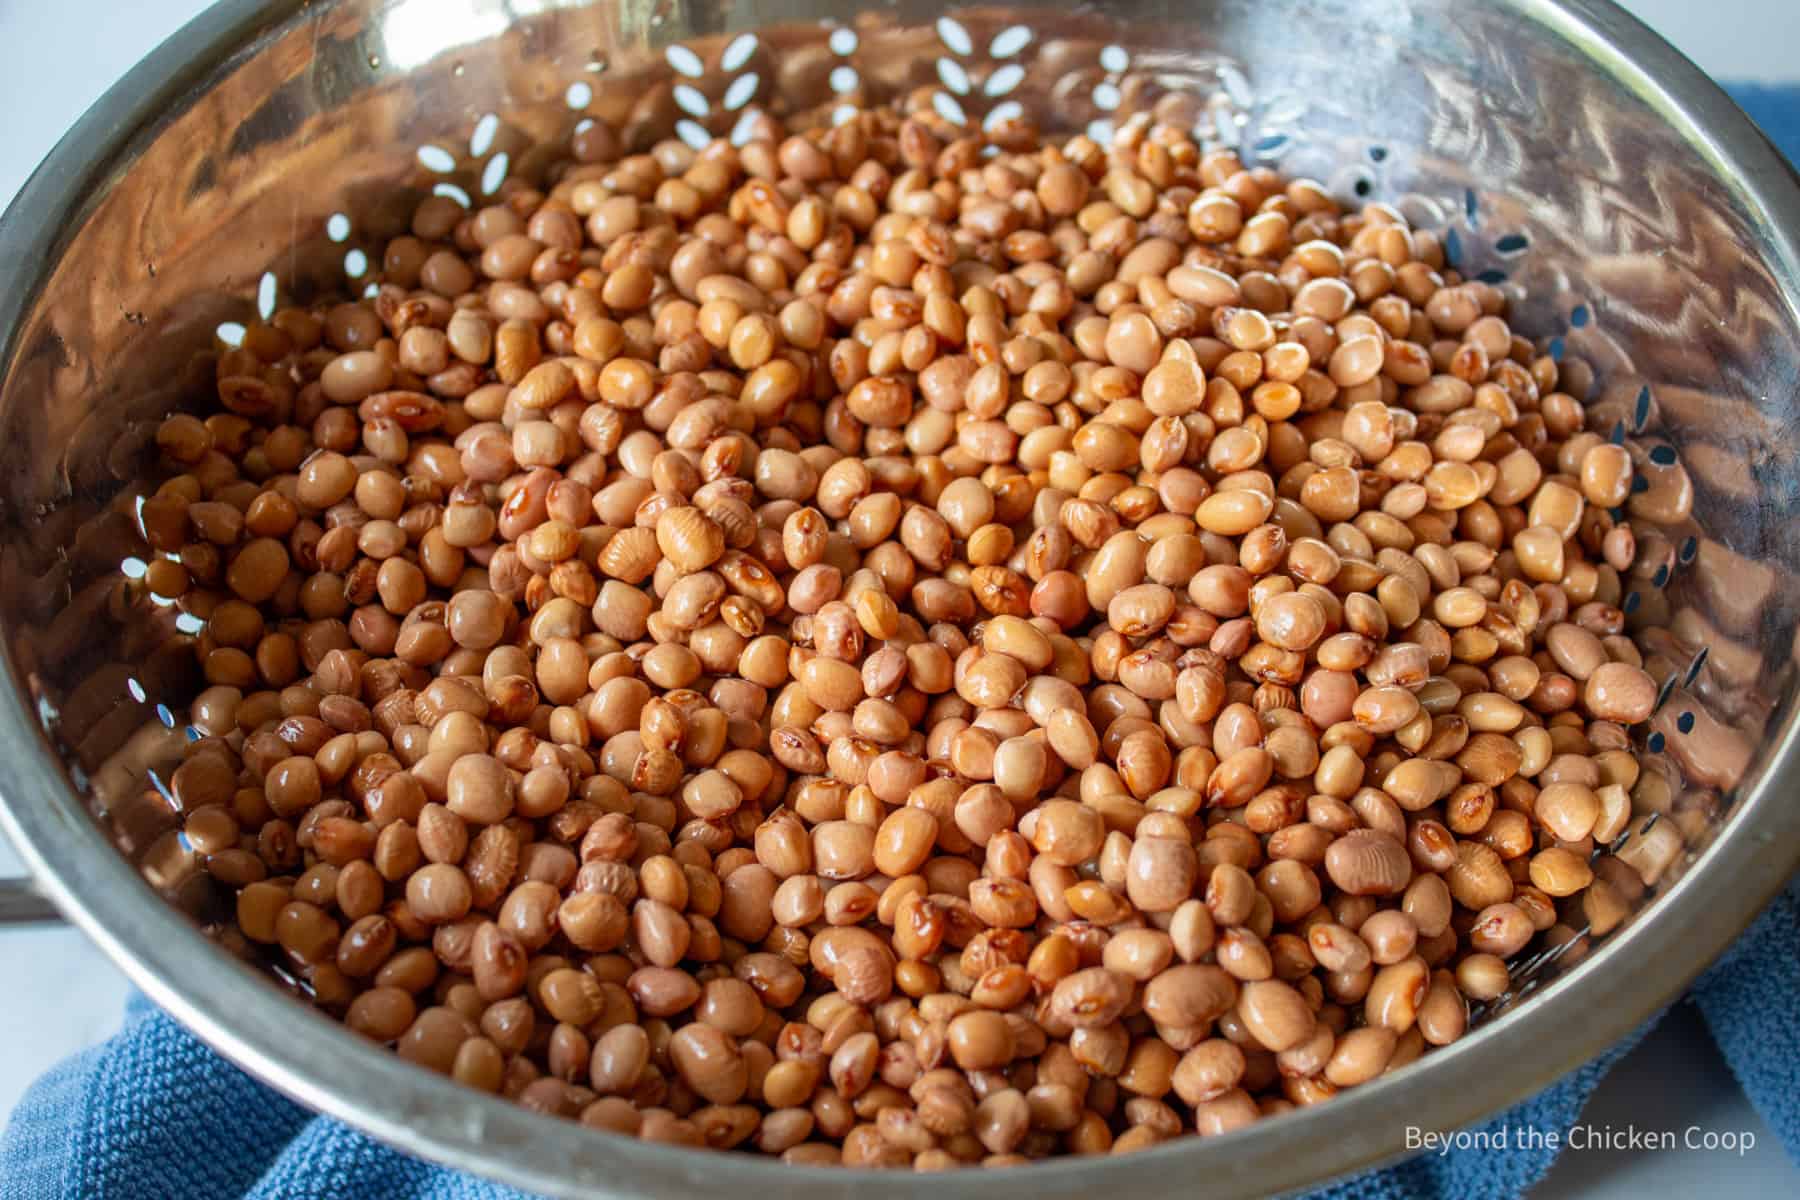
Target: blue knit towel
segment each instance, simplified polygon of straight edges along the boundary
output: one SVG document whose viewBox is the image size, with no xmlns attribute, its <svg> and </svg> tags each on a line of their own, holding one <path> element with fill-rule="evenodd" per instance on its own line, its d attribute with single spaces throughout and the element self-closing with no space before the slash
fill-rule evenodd
<svg viewBox="0 0 1800 1200">
<path fill-rule="evenodd" d="M 389 1150 L 351 1128 L 308 1111 L 252 1080 L 140 997 L 131 1003 L 122 1033 L 52 1070 L 27 1093 L 0 1143 L 0 1200 L 473 1200 L 524 1200 L 523 1193 Z M 1718 1045 L 1761 1115 L 1800 1162 L 1800 1035 L 1774 997 L 1800 995 L 1800 885 L 1778 899 L 1692 991 Z M 1452 1200 L 1517 1197 L 1546 1174 L 1556 1154 L 1546 1149 L 1428 1154 L 1321 1189 L 1314 1200 Z M 1588 1096 L 1612 1064 L 1641 1037 L 1642 1032 L 1482 1127 L 1565 1131 L 1574 1124 Z M 205 1130 L 203 1151 L 194 1131 Z"/>
<path fill-rule="evenodd" d="M 522 1192 L 402 1155 L 337 1122 L 316 1115 L 253 1081 L 141 998 L 133 1001 L 120 1034 L 54 1068 L 26 1094 L 0 1141 L 0 1200 L 528 1200 Z M 1800 996 L 1800 887 L 1799 883 L 1785 891 L 1690 993 L 1745 1092 L 1793 1159 L 1800 1163 L 1800 1034 L 1779 998 Z M 1426 1154 L 1313 1192 L 1314 1200 L 1447 1200 L 1517 1197 L 1545 1175 L 1556 1155 L 1551 1148 Z M 1646 1032 L 1647 1028 L 1481 1128 L 1568 1130 L 1602 1076 Z M 1790 157 L 1800 162 L 1800 89 L 1732 88 L 1733 94 Z"/>
</svg>

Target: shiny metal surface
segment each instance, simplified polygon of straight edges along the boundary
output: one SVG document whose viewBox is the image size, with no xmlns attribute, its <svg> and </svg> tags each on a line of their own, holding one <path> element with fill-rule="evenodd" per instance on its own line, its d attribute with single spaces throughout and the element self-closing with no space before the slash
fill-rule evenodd
<svg viewBox="0 0 1800 1200">
<path fill-rule="evenodd" d="M 60 910 L 28 880 L 7 879 L 0 881 L 0 926 L 57 922 L 61 920 Z"/>
<path fill-rule="evenodd" d="M 1673 995 L 1733 937 L 1800 862 L 1793 663 L 1800 539 L 1790 518 L 1800 483 L 1793 445 L 1800 314 L 1800 183 L 1745 118 L 1692 66 L 1605 0 L 1519 0 L 1475 6 L 1452 0 L 1152 0 L 960 10 L 946 27 L 935 5 L 713 2 L 516 0 L 227 0 L 159 49 L 82 118 L 0 221 L 0 435 L 14 452 L 0 487 L 0 716 L 5 826 L 48 894 L 156 1000 L 225 1054 L 290 1095 L 401 1148 L 554 1196 L 721 1195 L 762 1187 L 810 1200 L 860 1192 L 1062 1197 L 1108 1188 L 1148 1195 L 1250 1195 L 1296 1187 L 1397 1155 L 1408 1123 L 1450 1129 L 1490 1113 L 1587 1059 Z M 259 287 L 302 300 L 344 289 L 351 251 L 376 259 L 419 193 L 445 183 L 476 196 L 495 173 L 539 173 L 582 118 L 601 117 L 633 148 L 663 137 L 729 133 L 749 108 L 828 112 L 844 88 L 872 100 L 929 88 L 941 110 L 978 122 L 1014 103 L 1055 128 L 1084 128 L 1146 108 L 1454 234 L 1467 272 L 1502 271 L 1528 291 L 1514 324 L 1553 346 L 1595 404 L 1594 429 L 1627 442 L 1651 485 L 1629 507 L 1661 540 L 1629 582 L 1633 627 L 1670 626 L 1642 640 L 1668 696 L 1644 734 L 1663 813 L 1690 851 L 1660 881 L 1641 916 L 1598 941 L 1569 913 L 1569 949 L 1537 975 L 1536 995 L 1397 1075 L 1220 1140 L 1184 1139 L 1135 1156 L 923 1178 L 795 1169 L 620 1140 L 468 1091 L 368 1047 L 208 941 L 215 896 L 174 833 L 175 815 L 144 778 L 177 758 L 194 668 L 179 613 L 150 605 L 127 577 L 142 546 L 133 518 L 157 418 L 205 399 L 220 327 L 255 317 Z"/>
</svg>

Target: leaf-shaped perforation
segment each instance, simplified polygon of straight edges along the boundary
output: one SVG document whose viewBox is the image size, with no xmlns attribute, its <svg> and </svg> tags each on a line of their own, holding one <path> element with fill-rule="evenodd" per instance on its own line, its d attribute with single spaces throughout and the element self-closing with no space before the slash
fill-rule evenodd
<svg viewBox="0 0 1800 1200">
<path fill-rule="evenodd" d="M 987 42 L 987 62 L 978 65 L 974 73 L 980 94 L 984 99 L 993 100 L 1011 95 L 1026 81 L 1028 61 L 1024 53 L 1032 43 L 1034 34 L 1028 26 L 1012 25 L 1001 29 Z M 1012 105 L 998 105 L 984 120 L 984 126 L 991 128 L 1000 122 L 1023 116 L 1023 106 L 1016 103 Z M 1005 108 L 1005 115 L 997 117 L 993 114 Z"/>
<path fill-rule="evenodd" d="M 756 35 L 752 33 L 744 33 L 731 41 L 721 53 L 719 65 L 722 70 L 729 74 L 741 71 L 748 67 L 760 44 Z"/>
<path fill-rule="evenodd" d="M 829 117 L 833 124 L 842 124 L 854 118 L 864 97 L 864 83 L 854 58 L 861 45 L 861 39 L 856 30 L 846 26 L 840 26 L 832 29 L 826 38 L 825 45 L 833 59 L 828 66 L 825 81 L 830 93 L 839 99 Z"/>
<path fill-rule="evenodd" d="M 745 121 L 761 111 L 766 91 L 764 80 L 773 78 L 774 60 L 759 38 L 754 33 L 744 33 L 730 41 L 720 53 L 718 68 L 725 81 L 716 106 L 724 120 L 733 122 L 733 140 L 737 141 L 737 131 L 750 128 Z"/>
<path fill-rule="evenodd" d="M 457 168 L 456 156 L 450 151 L 439 145 L 428 143 L 419 147 L 416 153 L 417 161 L 429 171 L 440 174 L 449 174 Z"/>
<path fill-rule="evenodd" d="M 929 101 L 936 116 L 951 124 L 963 126 L 978 124 L 988 131 L 1027 115 L 1020 89 L 1027 87 L 1035 73 L 1040 79 L 1055 78 L 1055 72 L 1042 56 L 1034 53 L 1037 35 L 1031 27 L 1021 24 L 976 24 L 973 28 L 957 18 L 946 16 L 934 23 L 938 52 L 930 61 Z"/>
<path fill-rule="evenodd" d="M 988 75 L 982 86 L 982 93 L 988 97 L 1003 97 L 1014 91 L 1025 78 L 1025 68 L 1015 63 L 1008 63 L 998 67 Z"/>
<path fill-rule="evenodd" d="M 982 122 L 983 129 L 991 133 L 1007 122 L 1018 120 L 1024 118 L 1025 112 L 1023 104 L 1015 100 L 1006 100 L 990 110 Z"/>
<path fill-rule="evenodd" d="M 711 114 L 711 105 L 705 93 L 690 84 L 678 83 L 672 88 L 672 96 L 678 108 L 688 116 L 697 120 L 703 120 Z"/>
<path fill-rule="evenodd" d="M 675 74 L 668 87 L 674 133 L 686 144 L 698 150 L 719 136 L 741 146 L 754 135 L 765 110 L 762 103 L 777 77 L 778 64 L 765 42 L 755 33 L 745 31 L 704 54 L 693 46 L 677 44 L 666 48 L 664 58 Z M 822 46 L 814 46 L 810 58 L 796 55 L 795 66 L 808 76 L 815 68 L 811 65 L 830 53 Z"/>
<path fill-rule="evenodd" d="M 955 18 L 943 15 L 934 25 L 941 51 L 934 59 L 932 65 L 938 87 L 931 91 L 931 107 L 941 119 L 957 126 L 967 126 L 970 120 L 962 99 L 970 95 L 972 85 L 968 71 L 961 60 L 974 54 L 975 42 L 967 28 Z"/>
<path fill-rule="evenodd" d="M 1286 163 L 1292 153 L 1306 144 L 1307 137 L 1303 122 L 1311 103 L 1302 95 L 1291 92 L 1279 92 L 1267 97 L 1257 97 L 1248 106 L 1241 106 L 1245 117 L 1239 136 L 1241 151 L 1252 164 L 1281 165 L 1287 171 Z"/>
<path fill-rule="evenodd" d="M 669 65 L 679 75 L 690 80 L 697 80 L 705 77 L 706 69 L 704 61 L 692 48 L 676 42 L 665 49 L 665 59 Z"/>
<path fill-rule="evenodd" d="M 951 54 L 966 57 L 974 53 L 974 42 L 967 29 L 952 16 L 939 17 L 935 27 L 940 41 Z"/>
<path fill-rule="evenodd" d="M 963 66 L 954 59 L 942 55 L 935 62 L 938 77 L 943 86 L 958 98 L 968 96 L 971 90 L 970 78 Z"/>
<path fill-rule="evenodd" d="M 485 157 L 493 148 L 501 125 L 499 115 L 490 111 L 478 119 L 471 131 L 468 148 L 470 156 L 476 158 Z"/>
<path fill-rule="evenodd" d="M 1102 48 L 1099 53 L 1099 65 L 1103 73 L 1102 78 L 1093 85 L 1090 95 L 1091 103 L 1098 114 L 1089 123 L 1086 131 L 1091 138 L 1105 145 L 1112 140 L 1123 96 L 1119 83 L 1130 66 L 1130 55 L 1121 45 L 1111 44 Z"/>
<path fill-rule="evenodd" d="M 484 196 L 493 196 L 498 194 L 510 171 L 510 155 L 504 150 L 490 157 L 482 170 L 481 179 L 481 191 Z"/>
<path fill-rule="evenodd" d="M 936 91 L 932 97 L 933 108 L 939 116 L 954 125 L 963 126 L 967 124 L 967 114 L 955 97 L 943 91 Z"/>
<path fill-rule="evenodd" d="M 1022 25 L 1013 25 L 1005 28 L 996 34 L 990 42 L 988 51 L 989 57 L 995 60 L 1005 60 L 1019 55 L 1033 41 L 1033 33 L 1029 27 Z"/>
<path fill-rule="evenodd" d="M 728 84 L 723 100 L 723 106 L 726 112 L 734 112 L 744 108 L 757 94 L 761 81 L 760 76 L 753 71 L 736 77 Z"/>
</svg>

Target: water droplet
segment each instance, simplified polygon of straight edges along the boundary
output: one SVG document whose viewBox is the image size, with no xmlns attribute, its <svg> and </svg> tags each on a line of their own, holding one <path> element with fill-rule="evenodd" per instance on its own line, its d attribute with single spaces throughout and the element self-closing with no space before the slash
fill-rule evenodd
<svg viewBox="0 0 1800 1200">
<path fill-rule="evenodd" d="M 215 332 L 220 341 L 234 348 L 241 346 L 246 330 L 242 324 L 235 322 L 225 322 L 216 327 Z"/>
<path fill-rule="evenodd" d="M 595 49 L 590 52 L 584 68 L 591 73 L 602 73 L 608 68 L 608 60 L 600 49 Z"/>
<path fill-rule="evenodd" d="M 1102 110 L 1110 112 L 1118 108 L 1122 98 L 1120 90 L 1116 85 L 1110 82 L 1103 82 L 1095 86 L 1092 97 L 1095 105 Z"/>
<path fill-rule="evenodd" d="M 836 67 L 831 72 L 829 78 L 829 84 L 834 93 L 842 94 L 854 91 L 859 85 L 859 79 L 857 71 L 852 67 L 845 65 Z"/>
<path fill-rule="evenodd" d="M 327 235 L 331 241 L 341 243 L 347 240 L 352 230 L 352 224 L 350 219 L 345 213 L 336 213 L 327 219 L 326 229 Z"/>
<path fill-rule="evenodd" d="M 465 64 L 459 60 L 454 63 L 452 69 L 453 76 L 459 78 L 465 75 L 466 69 Z"/>
<path fill-rule="evenodd" d="M 367 255 L 360 249 L 353 248 L 346 253 L 344 260 L 344 268 L 347 276 L 352 279 L 360 278 L 367 272 L 369 265 Z"/>
<path fill-rule="evenodd" d="M 367 60 L 368 65 L 371 70 L 378 70 L 382 64 L 381 58 L 375 54 L 369 54 Z"/>
<path fill-rule="evenodd" d="M 828 39 L 829 48 L 835 53 L 841 56 L 848 56 L 856 50 L 858 45 L 858 36 L 853 29 L 840 27 L 833 30 Z"/>
<path fill-rule="evenodd" d="M 1108 45 L 1101 50 L 1099 58 L 1100 64 L 1104 70 L 1115 74 L 1125 71 L 1129 65 L 1129 54 L 1123 47 L 1116 45 Z"/>
</svg>

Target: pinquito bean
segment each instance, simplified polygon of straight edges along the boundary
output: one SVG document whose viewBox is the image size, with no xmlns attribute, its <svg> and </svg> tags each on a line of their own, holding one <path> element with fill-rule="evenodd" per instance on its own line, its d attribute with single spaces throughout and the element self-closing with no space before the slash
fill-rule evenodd
<svg viewBox="0 0 1800 1200">
<path fill-rule="evenodd" d="M 1471 1009 L 1512 989 L 1507 966 L 1578 905 L 1598 937 L 1673 863 L 1705 802 L 1676 800 L 1630 747 L 1647 722 L 1709 772 L 1735 761 L 1653 711 L 1673 648 L 1625 638 L 1624 593 L 1674 555 L 1643 519 L 1687 509 L 1676 477 L 1584 425 L 1584 379 L 1514 335 L 1500 290 L 1461 279 L 1431 232 L 1197 145 L 1178 126 L 1125 122 L 1109 147 L 1014 126 L 961 134 L 911 97 L 825 131 L 758 112 L 741 146 L 666 143 L 623 157 L 624 131 L 597 116 L 542 176 L 515 179 L 475 213 L 430 196 L 383 254 L 372 297 L 281 311 L 220 354 L 219 413 L 169 416 L 154 439 L 167 480 L 143 502 L 142 533 L 158 551 L 141 587 L 198 618 L 196 742 L 170 779 L 189 846 L 235 898 L 243 942 L 305 976 L 315 1002 L 409 1059 L 541 1110 L 648 1139 L 751 1148 L 801 1161 L 939 1167 L 1131 1149 L 1191 1130 L 1208 1136 L 1363 1083 L 1465 1032 Z"/>
</svg>

